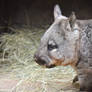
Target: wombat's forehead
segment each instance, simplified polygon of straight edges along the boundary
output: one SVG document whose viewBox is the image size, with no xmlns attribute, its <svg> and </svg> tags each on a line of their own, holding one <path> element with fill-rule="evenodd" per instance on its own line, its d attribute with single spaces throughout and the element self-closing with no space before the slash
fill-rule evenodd
<svg viewBox="0 0 92 92">
<path fill-rule="evenodd" d="M 63 36 L 60 36 L 62 35 L 57 32 L 54 32 L 47 35 L 44 35 L 41 40 L 41 42 L 42 44 L 40 45 L 47 45 L 49 41 L 53 40 L 54 41 L 59 45 L 63 40 Z"/>
<path fill-rule="evenodd" d="M 46 31 L 43 36 L 42 35 L 41 41 L 47 41 L 50 37 L 54 35 L 54 32 L 55 34 L 57 30 L 56 29 L 57 27 L 58 29 L 57 24 L 53 24 L 49 27 L 51 28 L 47 28 L 49 29 L 47 30 Z"/>
<path fill-rule="evenodd" d="M 61 37 L 62 33 L 62 28 L 65 26 L 59 24 L 64 24 L 69 20 L 67 19 L 58 19 L 55 21 L 54 22 L 48 29 L 44 34 L 41 39 L 41 42 L 47 42 L 50 38 L 53 39 L 57 38 L 58 37 L 59 39 L 59 34 Z"/>
</svg>

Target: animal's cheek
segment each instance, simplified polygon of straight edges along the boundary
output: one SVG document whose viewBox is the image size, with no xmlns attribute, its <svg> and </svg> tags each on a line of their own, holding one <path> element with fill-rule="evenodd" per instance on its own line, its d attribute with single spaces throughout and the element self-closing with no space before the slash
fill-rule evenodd
<svg viewBox="0 0 92 92">
<path fill-rule="evenodd" d="M 62 65 L 62 62 L 64 62 L 64 57 L 60 58 L 62 59 L 56 59 L 58 58 L 51 57 L 52 61 L 51 63 L 50 61 L 50 65 L 53 65 L 58 66 Z"/>
<path fill-rule="evenodd" d="M 49 65 L 53 65 L 57 66 L 62 65 L 62 62 L 64 62 L 64 57 L 63 53 L 62 53 L 57 49 L 55 49 L 49 52 L 49 56 L 51 60 L 51 63 L 50 61 Z"/>
<path fill-rule="evenodd" d="M 62 56 L 64 55 L 62 51 L 62 53 L 57 49 L 55 49 L 49 52 L 49 57 L 52 58 L 56 58 L 54 59 L 59 60 L 64 57 Z"/>
</svg>

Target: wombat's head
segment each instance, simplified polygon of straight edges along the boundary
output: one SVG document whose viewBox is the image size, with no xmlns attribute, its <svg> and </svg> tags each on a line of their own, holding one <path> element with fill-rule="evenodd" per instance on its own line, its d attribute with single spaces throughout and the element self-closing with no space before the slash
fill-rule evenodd
<svg viewBox="0 0 92 92">
<path fill-rule="evenodd" d="M 41 39 L 39 48 L 38 49 L 34 56 L 35 58 L 35 60 L 38 64 L 43 65 L 50 68 L 51 67 L 59 65 L 68 65 L 75 64 L 77 62 L 78 58 L 79 42 L 79 32 L 80 34 L 79 29 L 80 31 L 78 24 L 76 20 L 76 17 L 74 13 L 73 12 L 69 18 L 62 15 L 61 11 L 58 5 L 57 4 L 54 8 L 54 23 L 50 26 Z"/>
</svg>

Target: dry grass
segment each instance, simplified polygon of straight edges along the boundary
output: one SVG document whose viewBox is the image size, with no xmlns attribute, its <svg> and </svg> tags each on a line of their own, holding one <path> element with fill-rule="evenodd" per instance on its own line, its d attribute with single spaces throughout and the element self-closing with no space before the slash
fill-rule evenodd
<svg viewBox="0 0 92 92">
<path fill-rule="evenodd" d="M 50 69 L 43 68 L 34 62 L 33 57 L 34 53 L 38 47 L 39 41 L 41 37 L 44 32 L 44 30 L 42 29 L 19 29 L 21 30 L 11 28 L 9 28 L 17 33 L 13 34 L 5 34 L 0 36 L 0 42 L 1 40 L 0 49 L 0 74 L 10 74 L 8 75 L 12 78 L 15 78 L 20 80 L 14 88 L 12 88 L 12 92 L 14 92 L 15 89 L 16 91 L 17 92 L 65 92 L 63 91 L 58 91 L 57 88 L 53 87 L 51 88 L 55 90 L 53 91 L 47 91 L 50 89 L 47 89 L 49 84 L 49 83 L 58 82 L 71 81 L 75 75 L 75 73 L 72 68 L 68 66 L 69 67 L 58 67 Z M 30 91 L 24 87 L 23 86 L 23 83 L 31 84 L 29 83 L 31 80 L 32 85 L 32 87 L 36 85 L 36 84 L 33 83 L 42 83 L 38 85 L 42 85 L 40 87 L 36 87 L 34 88 Z M 20 89 L 22 87 L 24 88 Z M 65 91 L 68 92 L 70 91 Z M 71 90 L 70 92 L 72 92 Z"/>
</svg>

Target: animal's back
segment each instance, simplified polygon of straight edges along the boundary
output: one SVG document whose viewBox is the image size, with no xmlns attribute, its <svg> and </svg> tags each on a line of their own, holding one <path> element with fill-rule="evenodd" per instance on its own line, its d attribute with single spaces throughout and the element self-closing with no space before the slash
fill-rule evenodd
<svg viewBox="0 0 92 92">
<path fill-rule="evenodd" d="M 80 22 L 81 24 L 80 40 L 80 51 L 79 49 L 80 53 L 79 51 L 80 55 L 79 53 L 79 59 L 78 63 L 76 67 L 77 67 L 78 74 L 78 78 L 80 83 L 81 89 L 79 90 L 84 90 L 84 89 L 89 91 L 87 92 L 91 92 L 92 90 L 92 20 L 85 20 Z"/>
</svg>

